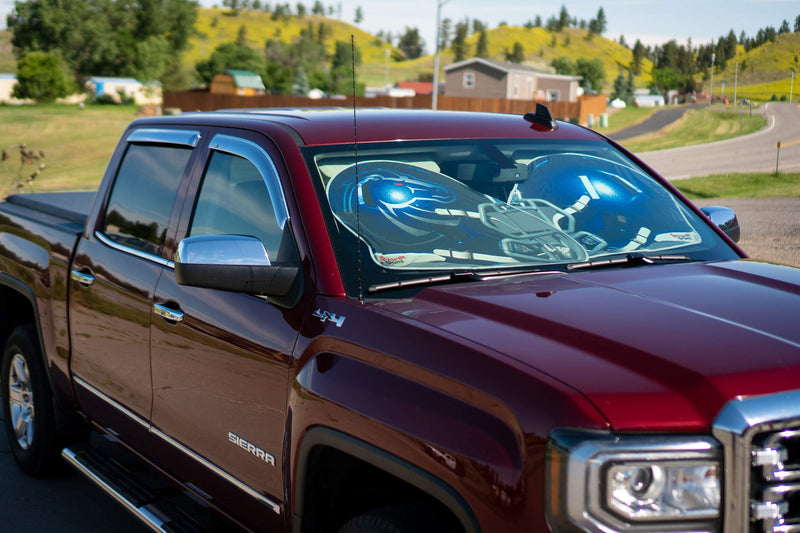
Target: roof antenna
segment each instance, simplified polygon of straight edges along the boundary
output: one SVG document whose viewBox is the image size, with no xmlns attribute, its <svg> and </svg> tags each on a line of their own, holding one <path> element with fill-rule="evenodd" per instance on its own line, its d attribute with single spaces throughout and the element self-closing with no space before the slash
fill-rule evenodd
<svg viewBox="0 0 800 533">
<path fill-rule="evenodd" d="M 356 202 L 357 250 L 358 286 L 358 297 L 360 303 L 364 304 L 363 289 L 362 250 L 361 228 L 360 219 L 360 203 L 358 199 L 360 191 L 360 184 L 358 168 L 358 149 L 356 101 L 356 84 L 355 61 L 355 54 L 354 35 L 351 33 L 351 60 L 352 82 L 352 93 L 354 137 L 354 148 L 355 180 L 356 180 L 354 193 L 357 195 Z"/>
<path fill-rule="evenodd" d="M 558 130 L 558 124 L 553 118 L 548 108 L 544 105 L 540 103 L 537 103 L 535 113 L 527 113 L 524 115 L 524 119 L 529 122 L 539 124 L 544 126 L 552 131 Z"/>
</svg>

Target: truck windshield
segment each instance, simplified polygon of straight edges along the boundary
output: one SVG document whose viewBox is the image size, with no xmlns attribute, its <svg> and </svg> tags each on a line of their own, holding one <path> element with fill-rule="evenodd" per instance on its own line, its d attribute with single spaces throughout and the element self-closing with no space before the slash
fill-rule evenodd
<svg viewBox="0 0 800 533">
<path fill-rule="evenodd" d="M 390 283 L 412 274 L 427 275 L 432 271 L 445 272 L 528 268 L 565 269 L 568 265 L 621 254 L 677 254 L 696 260 L 736 258 L 736 254 L 694 213 L 660 183 L 605 141 L 565 140 L 468 140 L 374 143 L 358 145 L 358 165 L 352 145 L 306 148 L 306 157 L 324 207 L 328 207 L 328 225 L 344 272 L 353 272 L 353 257 L 362 254 L 361 274 L 372 284 Z"/>
</svg>

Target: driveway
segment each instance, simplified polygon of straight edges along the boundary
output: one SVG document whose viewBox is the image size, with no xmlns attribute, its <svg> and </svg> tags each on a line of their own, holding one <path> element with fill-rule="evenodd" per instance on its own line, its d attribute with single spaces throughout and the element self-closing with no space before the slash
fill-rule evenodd
<svg viewBox="0 0 800 533">
<path fill-rule="evenodd" d="M 642 122 L 607 135 L 616 141 L 621 141 L 642 135 L 656 132 L 671 124 L 681 118 L 687 111 L 700 107 L 699 104 L 688 105 L 660 110 L 655 113 L 650 117 Z"/>
</svg>

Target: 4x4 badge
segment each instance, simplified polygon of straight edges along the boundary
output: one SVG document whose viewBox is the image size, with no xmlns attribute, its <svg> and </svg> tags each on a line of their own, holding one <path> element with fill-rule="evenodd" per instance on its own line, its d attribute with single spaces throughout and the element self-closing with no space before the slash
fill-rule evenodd
<svg viewBox="0 0 800 533">
<path fill-rule="evenodd" d="M 334 314 L 327 311 L 322 311 L 321 309 L 317 309 L 312 315 L 319 318 L 322 322 L 329 321 L 333 322 L 338 327 L 342 327 L 344 321 L 346 317 L 342 316 L 338 316 Z"/>
</svg>

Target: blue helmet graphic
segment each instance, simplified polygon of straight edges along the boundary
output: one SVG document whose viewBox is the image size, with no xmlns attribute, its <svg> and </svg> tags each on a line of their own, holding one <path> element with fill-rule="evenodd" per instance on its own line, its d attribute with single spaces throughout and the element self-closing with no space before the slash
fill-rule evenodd
<svg viewBox="0 0 800 533">
<path fill-rule="evenodd" d="M 331 208 L 337 219 L 370 246 L 373 260 L 382 266 L 392 268 L 441 268 L 441 262 L 468 264 L 501 264 L 516 263 L 520 260 L 539 262 L 580 259 L 586 256 L 579 244 L 542 218 L 475 191 L 456 179 L 414 165 L 390 161 L 370 161 L 346 168 L 329 182 L 326 191 Z"/>
</svg>

